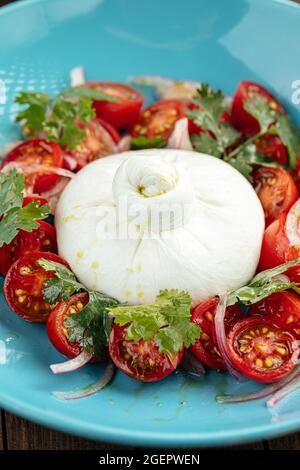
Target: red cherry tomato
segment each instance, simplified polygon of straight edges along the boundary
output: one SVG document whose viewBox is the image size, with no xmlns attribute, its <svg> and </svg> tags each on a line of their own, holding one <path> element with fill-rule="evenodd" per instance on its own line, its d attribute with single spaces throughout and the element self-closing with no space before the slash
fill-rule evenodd
<svg viewBox="0 0 300 470">
<path fill-rule="evenodd" d="M 285 109 L 281 104 L 270 92 L 260 85 L 254 82 L 248 81 L 242 81 L 238 87 L 233 98 L 231 116 L 233 125 L 247 136 L 253 135 L 259 132 L 260 128 L 258 121 L 244 109 L 244 103 L 250 98 L 257 96 L 262 96 L 266 101 L 271 109 L 276 113 L 285 113 Z"/>
<path fill-rule="evenodd" d="M 0 273 L 5 275 L 12 264 L 21 257 L 34 252 L 52 252 L 56 253 L 57 251 L 56 233 L 54 227 L 48 223 L 43 221 L 38 221 L 39 227 L 31 232 L 28 232 L 21 230 L 19 232 L 9 245 L 4 244 L 0 249 Z"/>
<path fill-rule="evenodd" d="M 74 150 L 68 152 L 77 162 L 77 169 L 81 169 L 87 164 L 102 157 L 116 153 L 115 141 L 117 131 L 112 129 L 110 125 L 110 131 L 107 130 L 108 126 L 105 123 L 106 129 L 103 125 L 103 121 L 94 118 L 89 124 L 78 123 L 81 128 L 86 130 L 87 136 Z"/>
<path fill-rule="evenodd" d="M 58 144 L 54 142 L 50 142 L 39 138 L 35 139 L 29 140 L 22 143 L 16 147 L 4 158 L 2 166 L 10 162 L 16 161 L 14 162 L 28 163 L 28 165 L 32 165 L 37 164 L 45 166 L 45 170 L 33 171 L 33 174 L 27 177 L 27 181 L 33 179 L 34 182 L 33 187 L 33 193 L 41 193 L 49 190 L 54 187 L 60 177 L 52 173 L 47 173 L 47 166 L 62 167 L 63 161 L 63 156 L 62 151 Z"/>
<path fill-rule="evenodd" d="M 92 81 L 86 83 L 83 87 L 92 88 L 99 92 L 103 92 L 118 99 L 118 102 L 98 101 L 94 101 L 93 106 L 95 109 L 97 117 L 102 119 L 118 129 L 124 128 L 128 128 L 135 124 L 139 118 L 140 111 L 144 101 L 144 97 L 141 92 L 128 85 L 112 82 L 98 82 Z"/>
<path fill-rule="evenodd" d="M 175 370 L 182 358 L 183 354 L 184 348 L 179 352 L 174 354 L 172 361 L 165 353 L 161 353 L 153 340 L 147 341 L 141 340 L 139 341 L 125 340 L 126 332 L 125 326 L 120 326 L 115 324 L 111 332 L 109 340 L 109 353 L 111 358 L 117 367 L 123 372 L 130 377 L 143 382 L 151 382 L 160 380 L 164 378 Z"/>
<path fill-rule="evenodd" d="M 4 284 L 4 293 L 8 306 L 17 314 L 23 318 L 32 322 L 45 322 L 53 308 L 50 304 L 43 299 L 43 285 L 46 280 L 53 277 L 55 273 L 51 271 L 46 271 L 38 264 L 38 260 L 42 258 L 62 264 L 68 267 L 68 264 L 56 254 L 45 252 L 36 252 L 21 257 L 11 266 L 6 276 Z"/>
<path fill-rule="evenodd" d="M 266 134 L 261 137 L 255 141 L 256 146 L 260 153 L 266 157 L 270 158 L 282 165 L 286 165 L 288 161 L 288 157 L 287 150 L 285 146 L 279 137 L 271 134 Z"/>
<path fill-rule="evenodd" d="M 87 293 L 80 293 L 72 296 L 66 301 L 59 302 L 49 316 L 47 322 L 47 333 L 50 340 L 58 351 L 70 358 L 78 356 L 82 352 L 82 347 L 78 344 L 69 342 L 68 337 L 68 329 L 65 320 L 72 314 L 80 312 L 87 303 L 89 298 Z"/>
<path fill-rule="evenodd" d="M 280 168 L 271 168 L 261 167 L 253 174 L 255 189 L 263 207 L 266 221 L 266 225 L 268 225 L 280 216 L 284 212 L 289 210 L 299 197 L 297 189 L 291 176 L 284 170 Z"/>
<path fill-rule="evenodd" d="M 200 337 L 190 348 L 196 358 L 205 364 L 215 369 L 222 370 L 226 370 L 226 367 L 220 354 L 216 341 L 214 325 L 214 318 L 215 312 L 218 302 L 218 298 L 212 298 L 201 303 L 193 309 L 191 318 L 194 323 L 198 324 L 202 331 Z M 232 325 L 239 319 L 243 317 L 242 311 L 237 305 L 226 308 L 225 323 L 225 331 L 227 333 Z"/>
<path fill-rule="evenodd" d="M 289 241 L 286 232 L 286 220 L 287 214 L 283 213 L 280 217 L 267 227 L 264 234 L 259 265 L 259 269 L 262 270 L 269 269 L 289 261 L 295 260 L 300 257 L 300 251 L 297 245 L 292 246 Z M 300 282 L 300 266 L 296 266 L 290 269 L 285 273 L 293 282 Z"/>
<path fill-rule="evenodd" d="M 182 102 L 175 100 L 161 100 L 151 105 L 142 112 L 139 120 L 132 129 L 131 133 L 133 137 L 144 136 L 150 139 L 157 136 L 161 136 L 165 140 L 167 140 L 173 131 L 176 121 L 183 117 L 184 117 L 184 105 Z"/>
<path fill-rule="evenodd" d="M 248 313 L 252 316 L 255 315 L 261 315 L 266 316 L 272 320 L 273 320 L 282 328 L 291 332 L 296 339 L 300 340 L 300 296 L 295 293 L 285 291 L 271 294 L 271 295 L 257 303 L 250 306 Z"/>
<path fill-rule="evenodd" d="M 271 319 L 259 316 L 254 316 L 237 321 L 230 330 L 227 337 L 227 348 L 229 358 L 234 366 L 242 373 L 251 379 L 261 382 L 268 383 L 276 382 L 290 373 L 297 363 L 299 352 L 299 348 L 297 342 L 291 333 L 280 327 Z"/>
</svg>

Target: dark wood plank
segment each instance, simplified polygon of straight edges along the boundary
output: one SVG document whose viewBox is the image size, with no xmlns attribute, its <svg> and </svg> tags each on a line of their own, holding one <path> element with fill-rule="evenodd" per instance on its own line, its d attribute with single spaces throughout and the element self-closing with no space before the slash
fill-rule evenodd
<svg viewBox="0 0 300 470">
<path fill-rule="evenodd" d="M 4 437 L 5 429 L 3 429 L 3 420 L 5 420 L 5 416 L 3 412 L 0 409 L 0 450 L 3 450 L 4 448 Z"/>
<path fill-rule="evenodd" d="M 274 439 L 268 441 L 268 446 L 270 450 L 300 450 L 300 433 L 296 433 L 285 436 L 284 436 Z"/>
<path fill-rule="evenodd" d="M 80 438 L 48 429 L 13 415 L 6 412 L 7 446 L 9 450 L 89 450 L 112 449 L 124 449 L 124 447 L 107 443 L 100 443 L 93 441 Z M 130 449 L 130 447 L 125 448 Z"/>
</svg>

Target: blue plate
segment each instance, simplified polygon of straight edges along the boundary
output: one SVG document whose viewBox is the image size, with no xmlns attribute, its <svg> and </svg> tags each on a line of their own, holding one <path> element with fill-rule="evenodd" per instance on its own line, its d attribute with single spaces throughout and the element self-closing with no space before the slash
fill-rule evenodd
<svg viewBox="0 0 300 470">
<path fill-rule="evenodd" d="M 138 0 L 28 0 L 0 9 L 0 139 L 0 146 L 17 137 L 18 131 L 13 122 L 16 110 L 12 97 L 21 89 L 55 92 L 68 85 L 69 70 L 78 65 L 84 66 L 90 79 L 126 80 L 130 75 L 157 74 L 183 79 L 197 79 L 206 81 L 230 94 L 241 79 L 257 80 L 277 93 L 300 125 L 300 108 L 292 104 L 292 82 L 300 78 L 300 7 L 287 1 L 255 0 L 186 0 L 181 2 L 172 0 L 155 0 L 142 2 Z M 99 394 L 83 400 L 64 402 L 54 398 L 50 391 L 76 389 L 93 382 L 101 373 L 101 366 L 89 366 L 72 374 L 56 377 L 50 373 L 49 364 L 63 359 L 47 340 L 44 326 L 27 323 L 12 313 L 1 297 L 0 305 L 0 404 L 8 410 L 45 425 L 90 438 L 130 444 L 166 447 L 219 445 L 265 438 L 297 430 L 300 426 L 300 396 L 295 394 L 271 414 L 262 401 L 236 405 L 220 405 L 215 402 L 215 394 L 244 391 L 258 387 L 253 383 L 237 384 L 226 374 L 210 373 L 201 381 L 192 381 L 180 373 L 175 373 L 161 383 L 143 385 L 118 373 L 112 385 Z"/>
</svg>

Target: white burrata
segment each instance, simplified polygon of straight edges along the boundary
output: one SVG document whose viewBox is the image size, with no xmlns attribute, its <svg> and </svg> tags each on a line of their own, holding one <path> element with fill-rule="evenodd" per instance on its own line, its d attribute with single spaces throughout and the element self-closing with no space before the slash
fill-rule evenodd
<svg viewBox="0 0 300 470">
<path fill-rule="evenodd" d="M 67 260 L 77 277 L 87 288 L 100 291 L 130 304 L 153 302 L 160 289 L 176 288 L 189 291 L 194 304 L 209 297 L 246 284 L 255 272 L 259 257 L 264 227 L 264 217 L 262 208 L 254 190 L 245 178 L 228 164 L 216 158 L 190 151 L 159 149 L 123 153 L 95 161 L 79 172 L 68 185 L 60 198 L 55 217 L 58 238 L 59 254 Z"/>
</svg>

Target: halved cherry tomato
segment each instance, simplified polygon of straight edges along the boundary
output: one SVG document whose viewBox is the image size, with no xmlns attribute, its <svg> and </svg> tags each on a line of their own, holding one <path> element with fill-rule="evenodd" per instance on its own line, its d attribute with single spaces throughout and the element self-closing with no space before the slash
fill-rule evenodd
<svg viewBox="0 0 300 470">
<path fill-rule="evenodd" d="M 52 173 L 47 173 L 47 166 L 62 167 L 63 159 L 62 151 L 59 145 L 54 142 L 50 142 L 40 138 L 35 139 L 29 140 L 22 143 L 13 149 L 4 159 L 2 165 L 3 166 L 8 163 L 14 161 L 24 163 L 28 163 L 28 165 L 32 165 L 37 164 L 45 166 L 45 170 L 33 171 L 33 175 L 30 175 L 30 179 L 33 176 L 33 193 L 41 193 L 49 190 L 54 187 L 60 177 Z"/>
<path fill-rule="evenodd" d="M 255 141 L 255 144 L 260 153 L 266 157 L 270 158 L 282 165 L 286 165 L 288 160 L 287 150 L 285 146 L 279 137 L 271 134 L 266 134 L 261 137 Z"/>
<path fill-rule="evenodd" d="M 78 123 L 81 128 L 86 130 L 87 136 L 75 149 L 68 153 L 77 160 L 77 169 L 81 169 L 87 164 L 97 159 L 111 154 L 116 153 L 116 149 L 115 142 L 116 136 L 112 130 L 108 131 L 103 125 L 103 121 L 94 118 L 89 124 Z M 115 137 L 111 137 L 113 133 Z"/>
<path fill-rule="evenodd" d="M 263 207 L 266 221 L 266 225 L 268 225 L 280 216 L 281 213 L 288 211 L 299 197 L 297 189 L 291 176 L 284 170 L 280 168 L 271 168 L 261 167 L 253 174 L 255 189 Z"/>
<path fill-rule="evenodd" d="M 84 84 L 83 87 L 92 88 L 97 91 L 106 93 L 107 94 L 118 99 L 118 102 L 100 101 L 94 101 L 93 106 L 95 109 L 97 117 L 102 119 L 118 129 L 124 128 L 128 128 L 135 124 L 139 118 L 140 111 L 144 101 L 144 95 L 139 91 L 128 85 L 112 82 L 91 81 Z"/>
<path fill-rule="evenodd" d="M 56 233 L 54 227 L 45 221 L 38 221 L 39 227 L 31 232 L 27 232 L 21 229 L 14 239 L 8 245 L 4 244 L 0 249 L 0 274 L 6 275 L 7 272 L 12 264 L 20 257 L 35 252 L 57 252 Z"/>
<path fill-rule="evenodd" d="M 196 358 L 205 364 L 215 369 L 222 370 L 226 370 L 226 367 L 218 349 L 216 341 L 214 325 L 214 318 L 215 312 L 218 302 L 218 298 L 215 297 L 201 303 L 193 309 L 191 318 L 194 323 L 198 324 L 202 331 L 200 337 L 190 348 Z M 236 305 L 227 308 L 225 318 L 225 331 L 228 332 L 231 327 L 238 319 L 243 318 L 243 311 Z"/>
<path fill-rule="evenodd" d="M 130 377 L 143 382 L 151 382 L 161 380 L 174 371 L 182 359 L 184 348 L 179 352 L 175 353 L 171 361 L 167 354 L 159 352 L 159 349 L 154 340 L 146 341 L 142 340 L 138 341 L 126 340 L 126 327 L 115 324 L 111 332 L 109 340 L 109 353 L 111 358 L 117 367 L 123 372 Z"/>
<path fill-rule="evenodd" d="M 270 269 L 286 262 L 294 260 L 300 257 L 300 248 L 296 245 L 292 246 L 289 241 L 286 232 L 286 222 L 287 214 L 285 213 L 266 228 L 263 239 L 259 265 L 260 270 Z M 300 282 L 300 266 L 296 266 L 289 269 L 285 274 L 294 282 Z"/>
<path fill-rule="evenodd" d="M 77 343 L 71 343 L 68 339 L 68 329 L 65 320 L 72 314 L 80 312 L 87 303 L 89 297 L 87 293 L 80 293 L 72 296 L 66 301 L 59 302 L 51 313 L 47 321 L 47 333 L 50 340 L 58 351 L 70 358 L 78 356 L 82 352 L 82 347 Z"/>
<path fill-rule="evenodd" d="M 290 331 L 296 339 L 300 340 L 300 296 L 295 293 L 286 291 L 274 293 L 262 300 L 250 306 L 248 313 L 251 315 L 264 315 L 271 319 L 276 321 L 276 323 L 284 329 Z"/>
<path fill-rule="evenodd" d="M 174 129 L 175 122 L 184 116 L 184 105 L 182 102 L 175 100 L 161 100 L 151 105 L 142 112 L 139 120 L 132 129 L 131 133 L 133 137 L 144 136 L 150 139 L 157 136 L 161 136 L 166 141 Z"/>
<path fill-rule="evenodd" d="M 268 104 L 270 109 L 274 111 L 274 121 L 276 113 L 285 114 L 285 110 L 281 103 L 267 90 L 262 86 L 254 82 L 248 81 L 242 81 L 238 86 L 238 87 L 233 98 L 231 114 L 232 122 L 234 126 L 248 137 L 259 132 L 260 128 L 258 121 L 244 109 L 244 103 L 250 98 L 257 96 L 262 96 Z"/>
<path fill-rule="evenodd" d="M 48 203 L 47 199 L 39 196 L 25 196 L 23 200 L 22 206 L 24 207 L 32 201 L 36 202 L 40 202 L 39 207 L 41 207 Z"/>
<path fill-rule="evenodd" d="M 21 257 L 11 266 L 6 276 L 4 283 L 4 294 L 8 305 L 14 312 L 23 318 L 32 322 L 46 322 L 49 315 L 54 306 L 45 301 L 43 297 L 44 282 L 52 277 L 56 274 L 51 271 L 46 271 L 38 264 L 38 260 L 42 258 L 62 264 L 68 267 L 68 264 L 56 254 L 45 252 L 36 252 Z"/>
<path fill-rule="evenodd" d="M 230 330 L 227 337 L 227 348 L 229 358 L 234 366 L 242 373 L 248 377 L 259 382 L 270 383 L 275 382 L 279 380 L 290 373 L 297 363 L 299 352 L 299 348 L 297 342 L 291 333 L 282 328 L 271 319 L 258 316 L 243 319 L 236 322 Z"/>
</svg>

